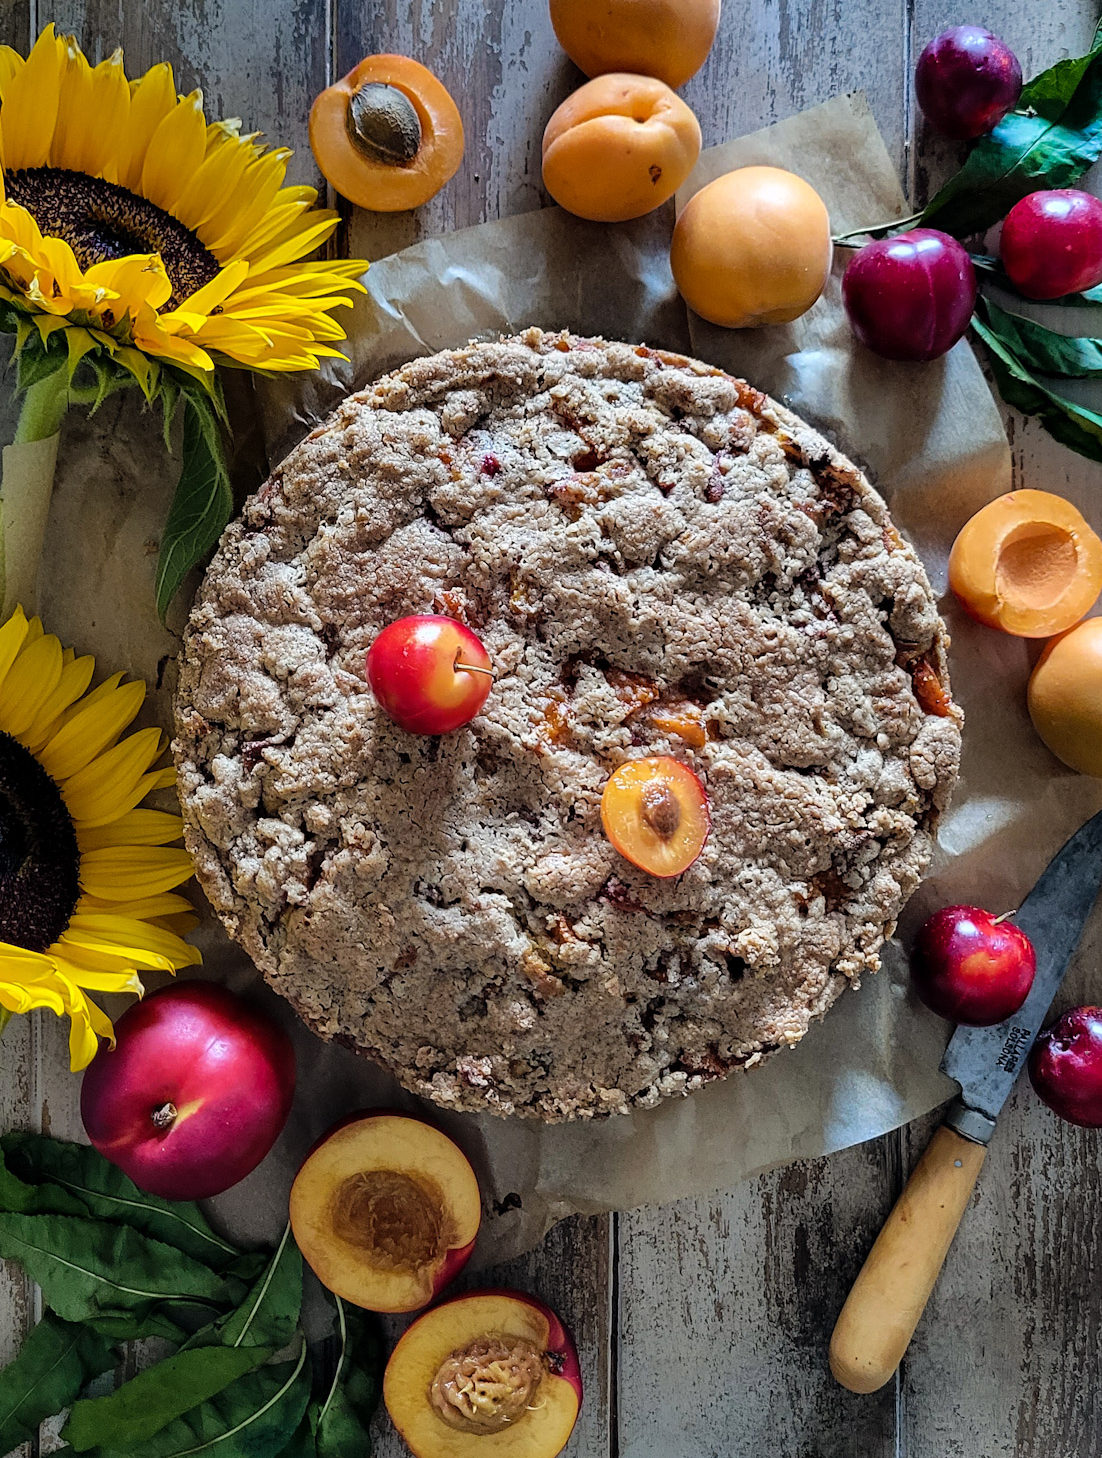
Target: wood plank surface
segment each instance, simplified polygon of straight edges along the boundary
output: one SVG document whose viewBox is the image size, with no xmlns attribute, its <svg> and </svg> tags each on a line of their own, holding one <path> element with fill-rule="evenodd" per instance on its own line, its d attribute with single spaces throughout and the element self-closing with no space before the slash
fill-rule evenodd
<svg viewBox="0 0 1102 1458">
<path fill-rule="evenodd" d="M 1095 1458 L 1102 1449 L 1102 1389 L 1096 1377 L 1102 1322 L 1102 1163 L 1098 1138 L 1057 1122 L 1022 1088 L 1004 1117 L 971 1211 L 897 1383 L 867 1399 L 841 1392 L 828 1376 L 824 1354 L 834 1316 L 904 1176 L 924 1147 L 933 1121 L 838 1156 L 781 1169 L 730 1192 L 666 1208 L 563 1223 L 535 1254 L 492 1276 L 543 1294 L 576 1330 L 588 1385 L 584 1416 L 567 1452 L 576 1458 L 875 1458 Z M 296 149 L 294 180 L 318 182 L 305 135 L 309 102 L 320 87 L 371 51 L 405 51 L 432 66 L 459 98 L 467 128 L 468 163 L 441 195 L 416 214 L 373 216 L 345 208 L 344 249 L 374 259 L 429 234 L 543 206 L 538 142 L 553 107 L 582 79 L 555 44 L 544 0 L 57 0 L 6 0 L 0 7 L 0 40 L 21 46 L 48 18 L 75 32 L 95 57 L 123 43 L 132 72 L 162 58 L 173 60 L 182 89 L 201 83 L 213 114 L 238 115 Z M 855 87 L 863 87 L 913 196 L 922 198 L 959 155 L 926 139 L 913 104 L 909 74 L 922 43 L 946 24 L 975 19 L 1004 34 L 1030 72 L 1085 47 L 1097 16 L 1094 1 L 972 0 L 965 12 L 947 0 L 728 0 L 715 51 L 683 93 L 699 114 L 708 145 Z M 9 1027 L 1 1046 L 0 1123 L 76 1134 L 78 1082 L 67 1075 L 62 1027 L 37 1017 Z M 1085 497 L 1098 489 L 1099 469 L 1058 446 L 1034 425 L 1010 421 L 1017 482 Z M 34 1310 L 33 1294 L 10 1269 L 0 1277 L 0 1360 L 10 1355 Z M 1083 953 L 1070 997 L 1100 996 L 1097 946 Z M 378 1458 L 399 1458 L 405 1449 L 382 1417 L 376 1425 Z"/>
</svg>

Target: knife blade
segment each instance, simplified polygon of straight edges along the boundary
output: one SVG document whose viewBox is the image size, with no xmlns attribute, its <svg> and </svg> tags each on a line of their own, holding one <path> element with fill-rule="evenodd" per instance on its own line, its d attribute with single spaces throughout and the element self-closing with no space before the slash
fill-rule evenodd
<svg viewBox="0 0 1102 1458">
<path fill-rule="evenodd" d="M 1102 883 L 1102 815 L 1101 811 L 1078 830 L 1056 854 L 1012 919 L 1034 944 L 1037 962 L 1035 979 L 1028 998 L 1020 1010 L 1004 1023 L 988 1027 L 957 1026 L 941 1062 L 941 1070 L 960 1084 L 962 1093 L 945 1120 L 967 1139 L 986 1144 L 990 1139 L 996 1120 L 1041 1029 L 1091 913 Z"/>
</svg>

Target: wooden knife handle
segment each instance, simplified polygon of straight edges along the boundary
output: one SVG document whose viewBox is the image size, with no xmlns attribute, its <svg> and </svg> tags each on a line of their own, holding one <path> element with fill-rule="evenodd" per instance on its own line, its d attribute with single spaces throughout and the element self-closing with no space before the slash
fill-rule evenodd
<svg viewBox="0 0 1102 1458">
<path fill-rule="evenodd" d="M 835 1325 L 829 1356 L 831 1371 L 839 1384 L 856 1393 L 870 1393 L 882 1387 L 895 1373 L 920 1319 L 971 1196 L 987 1150 L 944 1125 L 939 1128 L 913 1172 L 869 1254 Z"/>
</svg>

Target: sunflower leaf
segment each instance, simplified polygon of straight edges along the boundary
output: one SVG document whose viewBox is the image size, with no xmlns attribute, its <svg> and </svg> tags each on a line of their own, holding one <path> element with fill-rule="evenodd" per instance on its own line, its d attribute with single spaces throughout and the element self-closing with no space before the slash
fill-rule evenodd
<svg viewBox="0 0 1102 1458">
<path fill-rule="evenodd" d="M 17 1357 L 0 1372 L 0 1452 L 7 1453 L 34 1437 L 40 1424 L 72 1404 L 91 1379 L 114 1368 L 115 1358 L 111 1341 L 88 1326 L 67 1323 L 48 1311 L 25 1339 Z"/>
<path fill-rule="evenodd" d="M 162 1333 L 164 1316 L 170 1319 L 170 1335 L 179 1333 L 171 1318 L 176 1311 L 225 1309 L 241 1298 L 240 1281 L 226 1279 L 174 1248 L 127 1227 L 103 1221 L 72 1216 L 0 1213 L 0 1256 L 18 1261 L 41 1287 L 44 1301 L 57 1315 L 68 1321 L 86 1322 L 116 1338 Z"/>
<path fill-rule="evenodd" d="M 1018 356 L 1011 345 L 977 313 L 972 319 L 972 328 L 987 347 L 991 367 L 1002 398 L 1024 414 L 1034 416 L 1054 438 L 1090 459 L 1102 461 L 1102 415 L 1078 404 L 1043 385 Z"/>
<path fill-rule="evenodd" d="M 1038 188 L 1062 188 L 1076 181 L 1102 154 L 1102 22 L 1085 56 L 1066 59 L 1043 71 L 1024 88 L 1018 107 L 975 145 L 961 168 L 939 191 L 918 217 L 919 226 L 935 223 L 938 228 L 958 236 L 980 232 L 1003 217 L 1017 201 Z"/>
<path fill-rule="evenodd" d="M 57 344 L 52 340 L 49 345 L 43 344 L 38 334 L 32 333 L 18 353 L 16 381 L 18 390 L 25 391 L 45 379 L 67 369 L 68 353 L 63 341 L 56 336 Z"/>
<path fill-rule="evenodd" d="M 258 1346 L 229 1348 L 219 1346 L 182 1351 L 143 1371 L 106 1396 L 76 1402 L 61 1435 L 78 1452 L 102 1446 L 129 1451 L 149 1439 L 193 1408 L 212 1399 L 241 1377 L 268 1361 L 277 1349 Z"/>
<path fill-rule="evenodd" d="M 90 1458 L 217 1458 L 276 1458 L 292 1441 L 310 1397 L 312 1379 L 306 1344 L 303 1340 L 296 1358 L 286 1363 L 259 1366 L 184 1413 L 147 1438 L 122 1445 L 111 1444 L 89 1450 Z"/>
<path fill-rule="evenodd" d="M 156 583 L 156 602 L 161 621 L 189 571 L 214 547 L 233 514 L 233 498 L 222 438 L 222 429 L 214 404 L 194 390 L 187 393 L 185 402 L 181 476 L 162 536 Z"/>
<path fill-rule="evenodd" d="M 124 1173 L 90 1146 L 18 1131 L 0 1137 L 0 1209 L 29 1214 L 81 1214 L 125 1224 L 147 1236 L 172 1246 L 215 1270 L 223 1271 L 241 1256 L 238 1248 L 214 1232 L 196 1203 L 164 1200 L 139 1189 Z"/>
</svg>

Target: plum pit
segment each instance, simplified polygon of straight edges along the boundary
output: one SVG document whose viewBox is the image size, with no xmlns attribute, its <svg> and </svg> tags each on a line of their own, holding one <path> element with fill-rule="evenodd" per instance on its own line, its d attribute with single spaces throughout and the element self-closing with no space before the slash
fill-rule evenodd
<svg viewBox="0 0 1102 1458">
<path fill-rule="evenodd" d="M 414 1272 L 436 1263 L 447 1249 L 446 1233 L 442 1227 L 442 1212 L 446 1207 L 443 1195 L 405 1172 L 388 1169 L 372 1169 L 357 1172 L 342 1182 L 334 1195 L 331 1216 L 333 1232 L 341 1239 L 369 1253 L 373 1265 L 398 1272 Z"/>
<path fill-rule="evenodd" d="M 686 765 L 668 756 L 652 756 L 623 763 L 613 772 L 602 794 L 601 815 L 605 833 L 616 850 L 639 868 L 657 877 L 679 876 L 697 860 L 711 831 L 708 795 L 698 776 Z"/>
<path fill-rule="evenodd" d="M 531 1407 L 546 1370 L 543 1353 L 527 1338 L 490 1332 L 453 1351 L 442 1363 L 433 1378 L 429 1394 L 430 1403 L 439 1417 L 456 1431 L 481 1435 L 499 1432 L 517 1422 Z"/>
</svg>

